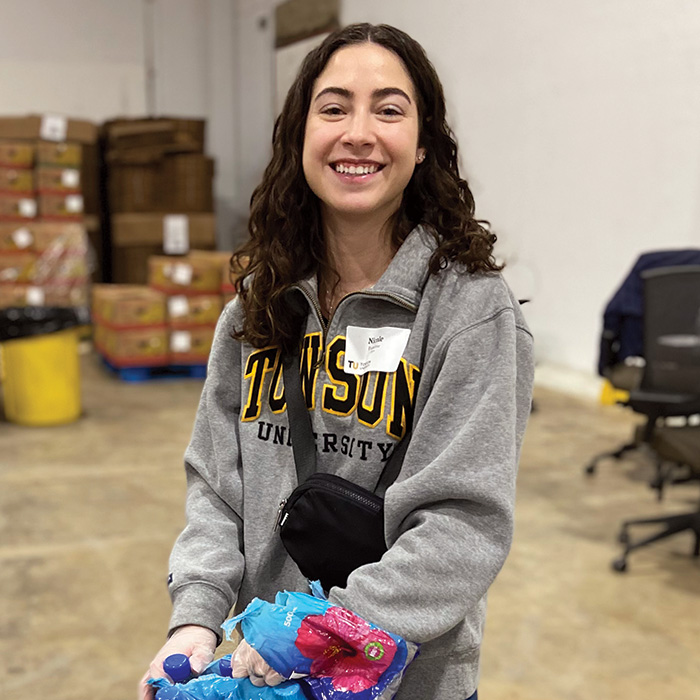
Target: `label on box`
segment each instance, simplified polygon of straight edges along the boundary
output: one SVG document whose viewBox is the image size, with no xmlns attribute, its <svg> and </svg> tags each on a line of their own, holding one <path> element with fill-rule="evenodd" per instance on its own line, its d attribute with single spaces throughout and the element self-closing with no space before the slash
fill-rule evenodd
<svg viewBox="0 0 700 700">
<path fill-rule="evenodd" d="M 79 213 L 83 211 L 83 199 L 82 195 L 68 195 L 65 199 L 65 207 L 67 212 L 74 213 Z"/>
<path fill-rule="evenodd" d="M 189 252 L 189 218 L 185 215 L 165 215 L 163 221 L 163 248 L 165 253 L 169 255 L 185 254 Z"/>
<path fill-rule="evenodd" d="M 30 230 L 26 227 L 22 227 L 14 231 L 11 235 L 16 247 L 19 249 L 23 249 L 28 247 L 32 245 L 33 241 L 33 236 Z"/>
<path fill-rule="evenodd" d="M 61 115 L 47 114 L 42 117 L 40 128 L 40 138 L 45 140 L 58 142 L 65 141 L 67 136 L 67 132 L 68 122 L 67 118 Z"/>
<path fill-rule="evenodd" d="M 27 305 L 32 306 L 43 306 L 45 303 L 45 295 L 44 291 L 41 287 L 29 286 L 26 291 L 26 301 Z"/>
<path fill-rule="evenodd" d="M 193 270 L 191 265 L 184 263 L 179 263 L 172 266 L 171 281 L 176 284 L 187 286 L 191 283 Z"/>
<path fill-rule="evenodd" d="M 168 307 L 169 315 L 174 318 L 185 316 L 189 313 L 189 303 L 187 297 L 183 295 L 179 295 L 168 298 Z"/>
<path fill-rule="evenodd" d="M 37 205 L 36 200 L 32 199 L 20 199 L 18 203 L 18 209 L 20 216 L 28 218 L 35 218 L 37 211 Z"/>
<path fill-rule="evenodd" d="M 61 180 L 63 187 L 68 188 L 74 189 L 78 187 L 80 183 L 80 172 L 75 169 L 67 169 L 62 171 L 61 176 Z"/>
<path fill-rule="evenodd" d="M 172 352 L 181 353 L 189 352 L 191 349 L 191 334 L 187 331 L 175 331 L 171 333 L 170 340 L 170 348 Z"/>
</svg>

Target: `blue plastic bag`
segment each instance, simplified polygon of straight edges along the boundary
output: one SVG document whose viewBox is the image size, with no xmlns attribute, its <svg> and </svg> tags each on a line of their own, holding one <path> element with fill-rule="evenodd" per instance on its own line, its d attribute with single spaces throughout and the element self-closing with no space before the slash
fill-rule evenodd
<svg viewBox="0 0 700 700">
<path fill-rule="evenodd" d="M 302 688 L 297 682 L 291 681 L 284 682 L 274 687 L 268 686 L 258 687 L 252 684 L 248 678 L 232 678 L 211 673 L 191 679 L 186 683 L 176 685 L 182 696 L 182 700 L 307 700 Z M 171 683 L 163 678 L 148 681 L 156 689 L 172 687 Z"/>
<path fill-rule="evenodd" d="M 405 669 L 418 652 L 418 645 L 413 644 L 370 623 L 348 610 L 307 594 L 292 592 L 279 592 L 273 604 L 255 598 L 243 613 L 227 621 L 222 626 L 228 637 L 239 622 L 245 639 L 275 671 L 287 678 L 303 678 L 302 682 L 308 689 L 308 695 L 316 700 L 389 700 L 397 691 Z"/>
</svg>

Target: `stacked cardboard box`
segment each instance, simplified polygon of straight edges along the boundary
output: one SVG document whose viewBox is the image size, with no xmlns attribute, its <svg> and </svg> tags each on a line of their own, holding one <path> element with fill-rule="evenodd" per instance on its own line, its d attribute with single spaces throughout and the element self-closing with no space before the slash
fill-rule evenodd
<svg viewBox="0 0 700 700">
<path fill-rule="evenodd" d="M 215 244 L 215 222 L 213 212 L 213 189 L 214 161 L 204 153 L 205 121 L 168 118 L 120 120 L 108 121 L 103 128 L 111 221 L 112 277 L 115 282 L 146 283 L 149 257 L 163 253 L 171 255 L 185 254 L 192 248 L 213 248 Z"/>
<path fill-rule="evenodd" d="M 93 314 L 95 348 L 114 368 L 206 365 L 220 314 L 234 287 L 229 270 L 230 253 L 217 251 L 193 250 L 184 256 L 152 256 L 149 260 L 148 285 L 111 284 L 93 286 Z"/>
<path fill-rule="evenodd" d="M 149 259 L 149 286 L 167 295 L 168 322 L 170 333 L 170 352 L 171 364 L 177 365 L 190 364 L 206 364 L 211 347 L 216 324 L 223 308 L 223 298 L 221 292 L 223 281 L 223 258 L 231 254 L 198 250 L 181 257 L 169 256 L 154 256 Z"/>
<path fill-rule="evenodd" d="M 91 183 L 89 190 L 96 191 L 96 160 L 87 170 L 83 155 L 86 148 L 95 148 L 97 129 L 92 123 L 52 115 L 42 116 L 32 115 L 25 117 L 0 117 L 0 306 L 25 305 L 79 306 L 87 304 L 89 274 L 93 264 L 85 221 L 84 181 L 86 173 Z"/>
<path fill-rule="evenodd" d="M 164 366 L 169 364 L 168 349 L 168 329 L 166 323 L 166 299 L 165 294 L 141 285 L 98 284 L 93 286 L 92 303 L 93 337 L 95 348 L 111 365 L 118 368 Z"/>
</svg>

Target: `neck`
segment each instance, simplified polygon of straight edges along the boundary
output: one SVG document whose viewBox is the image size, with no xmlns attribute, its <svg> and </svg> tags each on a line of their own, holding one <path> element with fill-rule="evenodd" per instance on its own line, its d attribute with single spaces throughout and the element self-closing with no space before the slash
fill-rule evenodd
<svg viewBox="0 0 700 700">
<path fill-rule="evenodd" d="M 330 316 L 341 299 L 347 294 L 365 289 L 375 284 L 383 274 L 396 252 L 391 241 L 393 216 L 377 221 L 355 219 L 351 221 L 337 216 L 324 217 L 324 236 L 326 243 L 327 263 L 319 274 L 319 296 L 325 314 Z"/>
<path fill-rule="evenodd" d="M 343 220 L 338 216 L 324 218 L 324 235 L 326 243 L 328 266 L 327 276 L 332 277 L 327 282 L 338 283 L 347 293 L 373 285 L 382 275 L 395 253 L 391 240 L 393 217 L 379 221 Z"/>
</svg>

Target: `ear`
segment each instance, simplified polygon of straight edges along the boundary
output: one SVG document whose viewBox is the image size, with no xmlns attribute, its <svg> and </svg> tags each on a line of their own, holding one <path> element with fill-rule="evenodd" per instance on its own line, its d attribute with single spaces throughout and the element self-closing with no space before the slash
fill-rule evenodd
<svg viewBox="0 0 700 700">
<path fill-rule="evenodd" d="M 422 163 L 425 158 L 426 153 L 426 149 L 421 147 L 419 147 L 416 152 L 416 163 L 418 164 Z"/>
</svg>

